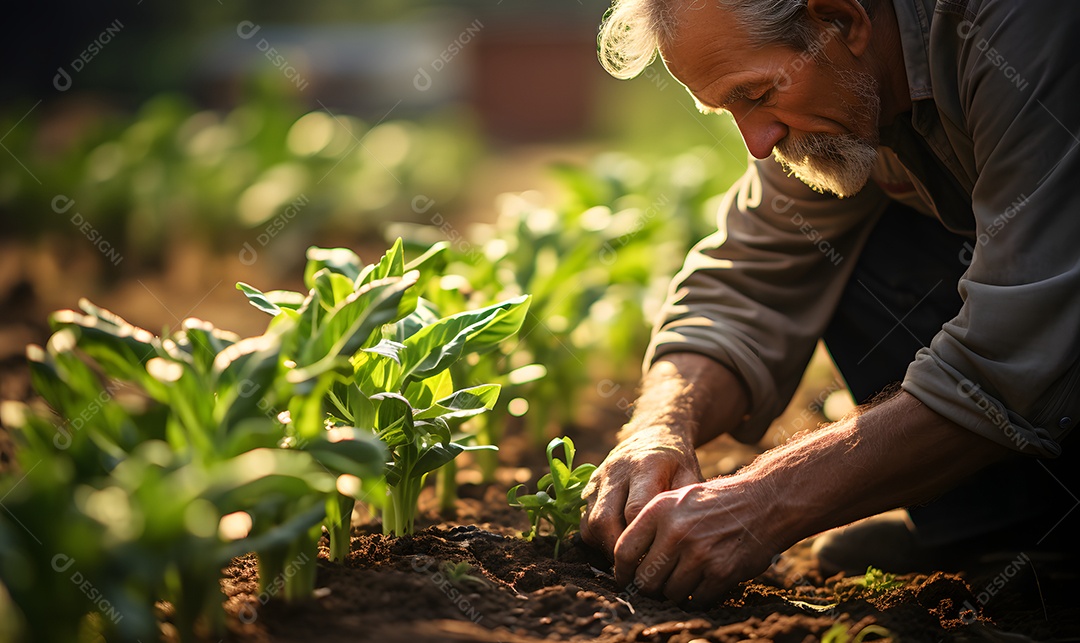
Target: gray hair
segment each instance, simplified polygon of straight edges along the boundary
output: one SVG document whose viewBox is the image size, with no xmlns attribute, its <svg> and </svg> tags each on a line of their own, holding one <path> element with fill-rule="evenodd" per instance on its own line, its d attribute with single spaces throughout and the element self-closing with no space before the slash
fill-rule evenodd
<svg viewBox="0 0 1080 643">
<path fill-rule="evenodd" d="M 804 18 L 807 0 L 613 0 L 612 8 L 605 15 L 598 38 L 598 51 L 601 64 L 615 78 L 627 79 L 639 75 L 655 58 L 659 47 L 670 42 L 677 26 L 675 15 L 676 2 L 691 1 L 693 6 L 703 7 L 705 2 L 717 2 L 732 13 L 736 26 L 745 32 L 756 46 L 780 43 L 802 50 L 808 49 L 815 35 L 813 29 Z"/>
</svg>

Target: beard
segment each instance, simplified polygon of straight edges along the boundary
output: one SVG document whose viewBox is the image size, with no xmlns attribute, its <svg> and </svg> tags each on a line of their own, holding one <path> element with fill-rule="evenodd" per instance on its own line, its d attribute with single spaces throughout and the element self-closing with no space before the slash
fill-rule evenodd
<svg viewBox="0 0 1080 643">
<path fill-rule="evenodd" d="M 880 114 L 880 98 L 877 81 L 869 73 L 835 69 L 838 85 L 855 97 L 856 103 L 851 110 L 851 118 L 866 132 L 861 136 L 850 133 L 840 135 L 813 133 L 794 138 L 787 137 L 774 147 L 774 157 L 787 171 L 818 192 L 830 192 L 842 198 L 856 194 L 866 185 L 877 156 L 877 125 Z"/>
</svg>

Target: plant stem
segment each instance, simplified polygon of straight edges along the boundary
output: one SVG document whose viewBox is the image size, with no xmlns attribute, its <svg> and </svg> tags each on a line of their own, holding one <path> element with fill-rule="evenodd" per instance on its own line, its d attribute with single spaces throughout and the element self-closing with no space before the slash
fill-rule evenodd
<svg viewBox="0 0 1080 643">
<path fill-rule="evenodd" d="M 310 599 L 315 589 L 317 566 L 318 542 L 321 536 L 321 524 L 317 524 L 290 544 L 282 572 L 284 580 L 284 601 L 293 602 Z"/>
<path fill-rule="evenodd" d="M 478 444 L 491 445 L 497 446 L 501 440 L 505 418 L 503 413 L 494 409 L 480 419 L 480 427 L 477 433 Z M 475 456 L 480 466 L 482 474 L 482 482 L 489 484 L 495 482 L 495 476 L 499 464 L 497 451 L 482 450 L 475 452 Z"/>
<path fill-rule="evenodd" d="M 330 561 L 341 562 L 347 558 L 351 550 L 351 524 L 352 512 L 355 505 L 355 499 L 335 492 L 327 501 L 327 512 L 326 525 L 329 535 Z"/>
<path fill-rule="evenodd" d="M 436 488 L 439 501 L 439 510 L 443 512 L 450 512 L 454 510 L 457 497 L 457 488 L 456 476 L 458 469 L 456 461 L 452 460 L 439 469 L 437 473 Z"/>
<path fill-rule="evenodd" d="M 399 485 L 389 487 L 391 501 L 384 512 L 383 533 L 399 536 L 413 533 L 419 495 L 427 475 L 427 473 L 417 478 L 403 479 Z"/>
</svg>

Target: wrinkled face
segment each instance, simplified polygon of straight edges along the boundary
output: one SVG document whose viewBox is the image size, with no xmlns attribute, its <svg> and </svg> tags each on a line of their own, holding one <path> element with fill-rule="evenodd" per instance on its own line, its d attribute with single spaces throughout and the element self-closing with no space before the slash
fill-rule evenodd
<svg viewBox="0 0 1080 643">
<path fill-rule="evenodd" d="M 750 152 L 759 159 L 772 155 L 809 186 L 844 197 L 857 193 L 865 185 L 876 156 L 881 105 L 877 82 L 849 53 L 834 30 L 822 29 L 809 51 L 801 52 L 781 45 L 754 48 L 726 12 L 714 2 L 705 2 L 680 12 L 679 25 L 671 42 L 660 51 L 668 70 L 691 92 L 703 112 L 731 112 Z"/>
</svg>

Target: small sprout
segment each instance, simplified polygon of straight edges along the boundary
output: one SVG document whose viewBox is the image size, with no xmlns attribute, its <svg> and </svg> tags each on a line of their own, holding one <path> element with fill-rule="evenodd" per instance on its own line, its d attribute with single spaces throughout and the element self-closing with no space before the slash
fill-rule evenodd
<svg viewBox="0 0 1080 643">
<path fill-rule="evenodd" d="M 572 440 L 567 437 L 552 439 L 546 448 L 550 471 L 537 482 L 537 493 L 530 495 L 520 495 L 523 483 L 508 490 L 507 499 L 509 506 L 527 511 L 532 526 L 530 531 L 523 534 L 529 541 L 539 534 L 541 524 L 546 521 L 551 527 L 556 539 L 554 556 L 557 560 L 561 544 L 579 528 L 582 512 L 586 504 L 581 494 L 597 466 L 586 463 L 572 469 L 575 450 Z M 565 461 L 556 458 L 553 451 L 563 445 Z"/>
<path fill-rule="evenodd" d="M 903 583 L 895 579 L 895 575 L 870 566 L 867 571 L 864 577 L 855 583 L 858 587 L 864 588 L 868 592 L 872 594 L 882 594 L 901 587 Z"/>
<path fill-rule="evenodd" d="M 448 561 L 443 564 L 443 571 L 448 580 L 455 585 L 460 586 L 466 583 L 472 583 L 482 587 L 489 587 L 489 582 L 481 576 L 473 575 L 471 572 L 475 569 L 472 565 L 464 560 L 454 564 Z"/>
</svg>

